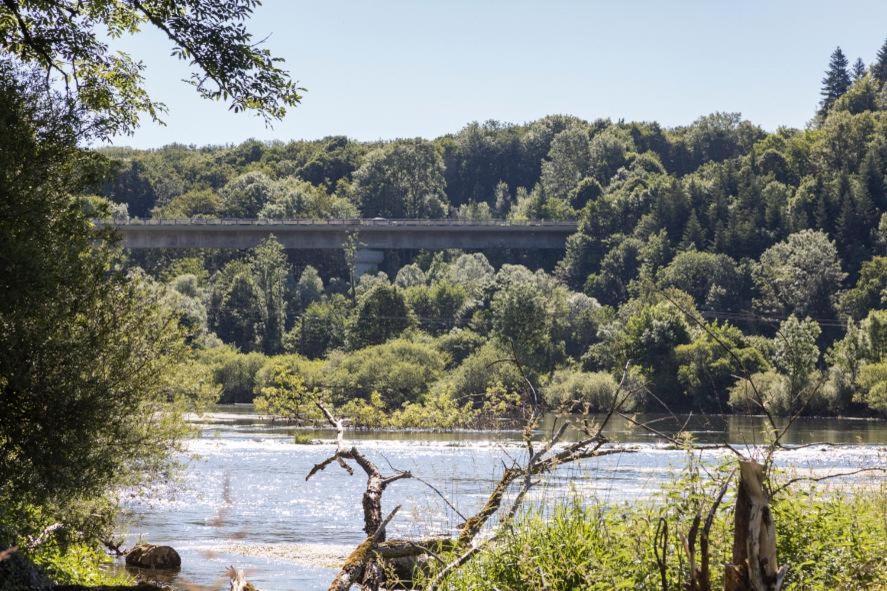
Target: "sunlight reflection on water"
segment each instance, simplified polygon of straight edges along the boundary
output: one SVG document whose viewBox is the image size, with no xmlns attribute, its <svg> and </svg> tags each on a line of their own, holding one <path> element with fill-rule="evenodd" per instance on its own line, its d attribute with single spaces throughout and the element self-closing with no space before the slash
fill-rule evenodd
<svg viewBox="0 0 887 591">
<path fill-rule="evenodd" d="M 220 576 L 231 563 L 246 570 L 251 581 L 264 591 L 280 589 L 325 589 L 334 572 L 334 565 L 363 538 L 360 500 L 366 480 L 360 473 L 350 477 L 335 465 L 305 482 L 309 468 L 329 455 L 332 445 L 329 432 L 320 432 L 321 445 L 292 444 L 292 428 L 258 421 L 250 408 L 228 408 L 199 420 L 200 436 L 188 441 L 184 470 L 174 482 L 159 484 L 142 496 L 124 495 L 124 504 L 132 515 L 127 527 L 129 544 L 139 537 L 151 542 L 169 544 L 181 553 L 183 566 L 176 583 L 219 589 L 227 583 Z M 415 473 L 438 488 L 465 515 L 479 509 L 509 457 L 522 454 L 516 433 L 358 433 L 349 435 L 386 472 L 390 466 Z M 608 502 L 619 502 L 649 497 L 685 466 L 685 452 L 668 448 L 622 422 L 615 424 L 610 436 L 638 448 L 636 453 L 612 455 L 561 468 L 543 481 L 530 500 L 551 502 L 576 496 Z M 816 476 L 874 464 L 886 465 L 887 426 L 884 422 L 805 419 L 788 438 L 795 443 L 818 441 L 847 444 L 839 447 L 813 446 L 782 455 L 778 461 Z M 416 480 L 401 480 L 386 490 L 384 506 L 402 505 L 401 512 L 389 528 L 391 537 L 410 537 L 452 532 L 462 521 L 438 496 Z M 689 425 L 699 441 L 715 442 L 725 436 L 736 445 L 754 443 L 762 429 L 759 418 L 698 418 Z M 728 451 L 705 451 L 706 459 L 715 462 Z M 875 476 L 858 475 L 855 484 Z"/>
</svg>

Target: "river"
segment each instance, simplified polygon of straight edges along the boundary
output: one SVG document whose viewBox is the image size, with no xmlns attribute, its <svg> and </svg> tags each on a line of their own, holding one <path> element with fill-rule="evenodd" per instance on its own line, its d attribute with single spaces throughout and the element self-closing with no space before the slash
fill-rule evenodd
<svg viewBox="0 0 887 591">
<path fill-rule="evenodd" d="M 124 527 L 129 545 L 139 539 L 173 546 L 182 554 L 182 570 L 170 583 L 182 589 L 227 589 L 223 571 L 231 564 L 244 569 L 253 583 L 263 591 L 325 589 L 335 572 L 335 563 L 363 539 L 360 498 L 366 481 L 359 469 L 352 477 L 334 465 L 305 482 L 310 467 L 329 456 L 334 448 L 330 431 L 313 432 L 321 444 L 293 444 L 294 428 L 260 419 L 249 406 L 228 406 L 194 419 L 198 434 L 187 442 L 179 476 L 142 493 L 126 492 L 122 501 L 129 515 Z M 517 432 L 404 433 L 362 432 L 347 435 L 384 470 L 409 470 L 438 489 L 466 516 L 479 508 L 510 457 L 522 453 Z M 613 455 L 558 469 L 533 491 L 533 500 L 550 502 L 579 495 L 592 501 L 623 502 L 650 496 L 685 465 L 686 456 L 624 420 L 615 419 L 606 433 L 613 439 L 638 446 L 638 453 Z M 887 466 L 887 421 L 804 418 L 795 423 L 785 437 L 788 444 L 826 443 L 780 454 L 777 462 L 800 473 L 818 476 L 869 466 Z M 389 527 L 389 537 L 405 537 L 452 532 L 462 520 L 431 488 L 416 480 L 400 480 L 389 487 L 383 500 L 386 512 L 399 503 L 403 508 Z M 700 443 L 727 441 L 737 446 L 751 446 L 761 439 L 764 423 L 757 417 L 699 417 L 691 417 L 686 427 Z M 855 487 L 881 477 L 867 473 L 828 481 L 832 487 L 850 481 Z M 717 450 L 704 453 L 713 462 L 725 451 Z M 670 419 L 656 425 L 667 432 Z"/>
</svg>

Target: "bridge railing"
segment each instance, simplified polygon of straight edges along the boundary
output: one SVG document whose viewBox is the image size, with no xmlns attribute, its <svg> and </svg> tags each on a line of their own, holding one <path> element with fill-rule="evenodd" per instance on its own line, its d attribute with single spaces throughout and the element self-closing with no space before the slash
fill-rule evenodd
<svg viewBox="0 0 887 591">
<path fill-rule="evenodd" d="M 147 219 L 133 218 L 124 221 L 98 222 L 118 226 L 134 225 L 149 226 L 186 225 L 249 225 L 253 226 L 278 225 L 376 227 L 400 227 L 405 226 L 428 227 L 541 227 L 573 229 L 577 226 L 577 221 L 545 221 L 541 220 L 515 221 L 498 220 L 480 221 L 442 219 L 393 219 L 385 218 L 313 219 L 269 219 L 247 218 L 210 218 L 196 217 L 194 218 L 151 218 Z"/>
</svg>

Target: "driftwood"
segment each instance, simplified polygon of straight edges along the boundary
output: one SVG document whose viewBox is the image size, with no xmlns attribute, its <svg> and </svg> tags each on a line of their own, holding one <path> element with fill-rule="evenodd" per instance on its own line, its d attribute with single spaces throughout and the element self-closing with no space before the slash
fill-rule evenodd
<svg viewBox="0 0 887 591">
<path fill-rule="evenodd" d="M 347 591 L 353 584 L 358 584 L 367 589 L 378 590 L 385 578 L 385 574 L 381 564 L 375 558 L 375 548 L 384 536 L 385 528 L 401 507 L 397 506 L 380 524 L 378 529 L 374 532 L 351 553 L 345 561 L 329 587 L 329 591 Z"/>
<path fill-rule="evenodd" d="M 384 520 L 382 516 L 382 496 L 388 485 L 399 480 L 413 477 L 409 471 L 399 471 L 389 476 L 383 476 L 377 465 L 364 455 L 354 446 L 347 448 L 344 443 L 344 420 L 335 418 L 323 404 L 317 403 L 318 407 L 322 412 L 331 426 L 336 429 L 336 450 L 333 455 L 312 467 L 306 477 L 306 481 L 331 464 L 336 463 L 352 476 L 354 471 L 347 460 L 353 461 L 363 470 L 367 477 L 367 483 L 362 500 L 364 516 L 364 528 L 367 538 L 351 552 L 329 587 L 330 591 L 345 591 L 358 583 L 363 589 L 378 590 L 386 581 L 386 572 L 384 560 L 376 548 L 386 539 L 386 526 L 401 507 L 396 507 Z"/>
<path fill-rule="evenodd" d="M 713 525 L 715 516 L 734 474 L 731 474 L 722 485 L 711 506 L 703 523 L 701 511 L 695 516 L 687 535 L 680 536 L 685 552 L 688 558 L 689 568 L 688 578 L 684 586 L 687 591 L 712 591 L 710 568 L 710 532 Z M 663 574 L 663 589 L 665 589 L 665 578 Z M 664 573 L 664 563 L 660 567 Z M 697 555 L 697 541 L 699 546 Z"/>
<path fill-rule="evenodd" d="M 244 571 L 236 568 L 234 566 L 230 566 L 225 572 L 229 579 L 228 591 L 257 591 L 255 587 L 247 580 Z"/>
<path fill-rule="evenodd" d="M 725 579 L 725 591 L 780 591 L 787 569 L 786 565 L 780 568 L 777 563 L 775 527 L 769 505 L 769 496 L 764 487 L 765 478 L 764 467 L 754 460 L 740 461 L 740 476 L 734 516 L 734 537 L 732 563 L 726 566 Z"/>
<path fill-rule="evenodd" d="M 377 541 L 384 541 L 384 532 L 381 503 L 383 492 L 389 484 L 398 480 L 413 477 L 409 471 L 402 471 L 390 476 L 383 476 L 378 467 L 355 447 L 346 450 L 344 443 L 344 421 L 336 418 L 322 404 L 316 403 L 327 419 L 337 432 L 337 450 L 333 455 L 312 467 L 306 477 L 306 481 L 320 471 L 335 462 L 350 474 L 354 471 L 345 460 L 354 460 L 367 475 L 367 484 L 362 501 L 364 513 L 364 530 L 367 536 L 381 536 Z"/>
</svg>

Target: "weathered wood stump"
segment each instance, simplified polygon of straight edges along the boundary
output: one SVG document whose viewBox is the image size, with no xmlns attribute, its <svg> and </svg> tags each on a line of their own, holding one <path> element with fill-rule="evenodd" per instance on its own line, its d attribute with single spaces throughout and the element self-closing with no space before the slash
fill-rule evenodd
<svg viewBox="0 0 887 591">
<path fill-rule="evenodd" d="M 787 567 L 778 568 L 777 561 L 775 527 L 769 504 L 769 496 L 764 487 L 765 476 L 763 466 L 754 460 L 741 460 L 740 465 L 740 479 L 737 495 L 734 519 L 734 537 L 732 563 L 725 566 L 725 591 L 780 591 Z"/>
</svg>

